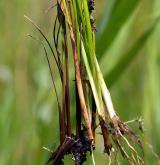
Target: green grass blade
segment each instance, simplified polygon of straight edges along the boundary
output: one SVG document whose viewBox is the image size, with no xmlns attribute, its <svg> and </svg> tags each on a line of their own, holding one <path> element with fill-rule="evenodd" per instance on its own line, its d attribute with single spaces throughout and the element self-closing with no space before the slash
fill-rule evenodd
<svg viewBox="0 0 160 165">
<path fill-rule="evenodd" d="M 145 44 L 147 40 L 150 36 L 155 28 L 157 23 L 157 21 L 153 23 L 151 27 L 142 34 L 133 45 L 128 51 L 129 52 L 126 52 L 115 66 L 109 73 L 105 75 L 105 79 L 107 82 L 107 86 L 110 87 L 114 84 L 125 70 L 129 65 L 135 58 L 138 54 L 138 52 L 142 49 Z"/>
<path fill-rule="evenodd" d="M 116 37 L 118 33 L 123 26 L 124 24 L 135 10 L 135 9 L 138 5 L 140 1 L 141 0 L 115 0 L 113 1 L 114 0 L 107 2 L 107 4 L 106 9 L 105 9 L 99 24 L 98 28 L 98 32 L 96 38 L 97 39 L 96 46 L 96 52 L 98 59 L 101 57 L 110 46 Z"/>
<path fill-rule="evenodd" d="M 96 104 L 98 113 L 101 117 L 105 117 L 103 116 L 104 114 L 100 112 L 102 112 L 100 100 L 98 96 L 98 92 L 97 91 L 95 82 L 92 74 L 91 69 L 89 65 L 88 59 L 87 58 L 87 54 L 86 54 L 84 46 L 83 41 L 81 41 L 82 55 L 83 60 L 85 65 L 88 76 L 92 90 Z"/>
</svg>

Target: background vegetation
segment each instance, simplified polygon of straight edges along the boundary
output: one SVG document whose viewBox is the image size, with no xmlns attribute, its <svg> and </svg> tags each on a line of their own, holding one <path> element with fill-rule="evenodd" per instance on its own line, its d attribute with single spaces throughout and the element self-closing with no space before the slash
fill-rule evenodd
<svg viewBox="0 0 160 165">
<path fill-rule="evenodd" d="M 14 0 L 10 1 L 0 0 L 0 18 L 1 22 L 0 27 L 0 165 L 17 164 L 15 165 L 28 164 L 43 164 L 48 157 L 48 153 L 41 147 L 55 148 L 57 146 L 59 134 L 58 129 L 58 119 L 57 106 L 52 88 L 51 80 L 47 64 L 42 47 L 36 42 L 27 37 L 28 32 L 37 37 L 40 35 L 27 23 L 22 15 L 26 14 L 32 18 L 39 25 L 51 41 L 52 39 L 52 28 L 56 10 L 54 9 L 47 13 L 44 11 L 49 7 L 56 3 L 55 1 L 21 0 Z M 152 27 L 153 23 L 160 14 L 160 0 L 96 0 L 96 22 L 98 31 L 97 36 L 97 54 L 108 85 L 109 85 L 112 98 L 117 111 L 124 121 L 130 120 L 140 116 L 144 117 L 145 137 L 143 140 L 145 148 L 145 156 L 146 164 L 151 164 L 156 165 L 160 162 L 156 154 L 160 154 L 160 134 L 159 130 L 160 124 L 160 84 L 160 52 L 159 48 L 160 36 L 160 25 L 156 24 L 153 32 Z M 97 146 L 97 150 L 95 154 L 95 159 L 97 164 L 104 164 L 107 156 L 103 155 L 103 148 L 100 141 Z M 138 126 L 133 123 L 133 127 L 138 131 Z M 85 164 L 91 164 L 89 159 Z M 65 164 L 70 164 L 68 159 Z M 145 144 L 149 142 L 152 146 Z M 70 84 L 74 87 L 74 82 Z M 136 134 L 141 134 L 139 130 Z M 139 40 L 142 35 L 143 37 Z"/>
</svg>

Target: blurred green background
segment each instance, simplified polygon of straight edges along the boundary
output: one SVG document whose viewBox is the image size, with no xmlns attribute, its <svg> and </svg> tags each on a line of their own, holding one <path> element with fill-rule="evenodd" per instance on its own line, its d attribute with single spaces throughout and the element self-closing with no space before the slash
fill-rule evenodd
<svg viewBox="0 0 160 165">
<path fill-rule="evenodd" d="M 49 154 L 42 148 L 43 146 L 54 149 L 58 144 L 58 139 L 59 135 L 58 128 L 58 120 L 57 105 L 55 99 L 55 95 L 52 90 L 52 84 L 46 60 L 41 45 L 28 37 L 27 34 L 30 33 L 34 36 L 42 39 L 33 27 L 24 19 L 23 15 L 25 14 L 32 18 L 42 29 L 52 43 L 52 33 L 54 18 L 55 20 L 56 8 L 47 13 L 44 11 L 57 2 L 54 0 L 49 1 L 40 0 L 11 0 L 1 0 L 0 3 L 0 165 L 20 165 L 24 164 L 29 165 L 43 164 L 47 159 Z M 107 83 L 109 85 L 111 94 L 116 110 L 124 121 L 130 120 L 140 116 L 144 118 L 145 134 L 145 140 L 143 139 L 145 151 L 145 159 L 147 165 L 157 165 L 160 161 L 158 157 L 160 150 L 160 68 L 160 51 L 159 47 L 160 39 L 160 24 L 152 24 L 160 14 L 160 0 L 96 0 L 96 22 L 98 31 L 97 36 L 97 53 L 99 61 Z M 96 164 L 102 165 L 107 163 L 107 156 L 103 154 L 103 145 L 99 140 L 95 156 Z M 85 164 L 91 164 L 90 158 Z M 67 158 L 66 164 L 72 164 Z M 134 125 L 135 129 L 138 130 L 138 126 Z M 145 34 L 141 40 L 138 39 Z M 137 131 L 138 135 L 142 133 Z M 147 31 L 152 26 L 151 30 Z M 146 144 L 147 143 L 151 144 L 151 146 Z"/>
</svg>

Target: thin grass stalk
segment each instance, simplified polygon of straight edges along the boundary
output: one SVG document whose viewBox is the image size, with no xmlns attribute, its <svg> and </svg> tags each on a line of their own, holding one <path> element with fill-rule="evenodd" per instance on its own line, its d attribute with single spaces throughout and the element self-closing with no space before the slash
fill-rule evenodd
<svg viewBox="0 0 160 165">
<path fill-rule="evenodd" d="M 24 16 L 28 21 L 32 23 L 42 36 L 45 40 L 51 51 L 54 59 L 56 63 L 56 65 L 58 69 L 61 80 L 62 78 L 62 68 L 60 66 L 56 56 L 55 57 L 55 53 L 49 41 L 44 34 L 38 25 L 33 22 L 33 20 L 31 20 L 28 16 L 24 15 Z"/>
<path fill-rule="evenodd" d="M 91 97 L 91 102 L 92 106 L 91 104 L 92 108 L 91 107 L 92 111 L 92 115 L 91 122 L 92 133 L 93 131 L 94 142 L 95 144 L 95 137 L 96 139 L 95 134 L 96 136 L 95 131 L 97 127 L 96 122 L 96 106 L 95 101 L 93 95 Z"/>
<path fill-rule="evenodd" d="M 65 103 L 66 107 L 67 123 L 67 135 L 70 136 L 71 136 L 71 124 L 70 109 L 70 100 L 69 85 L 69 70 L 68 57 L 68 53 L 67 40 L 66 25 L 63 27 L 63 34 L 64 46 L 65 62 L 65 76 L 66 80 L 64 81 L 66 81 L 65 90 Z"/>
<path fill-rule="evenodd" d="M 62 20 L 58 19 L 58 14 L 55 19 L 54 27 L 53 28 L 53 37 L 54 45 L 56 50 L 58 62 L 60 67 L 62 68 L 61 60 L 60 59 L 60 53 L 58 49 L 59 34 L 60 33 L 61 25 L 61 21 Z M 57 37 L 56 34 L 56 27 L 59 20 L 58 32 L 57 33 Z M 63 75 L 63 71 L 61 71 L 62 73 Z M 57 7 L 58 9 L 58 6 Z"/>
<path fill-rule="evenodd" d="M 77 86 L 75 81 L 76 95 L 76 138 L 79 139 L 81 130 L 81 109 L 79 97 L 78 92 Z"/>
</svg>

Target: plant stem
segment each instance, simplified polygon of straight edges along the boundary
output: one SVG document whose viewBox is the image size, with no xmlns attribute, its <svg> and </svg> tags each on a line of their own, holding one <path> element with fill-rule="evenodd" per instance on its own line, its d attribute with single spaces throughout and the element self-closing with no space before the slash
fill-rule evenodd
<svg viewBox="0 0 160 165">
<path fill-rule="evenodd" d="M 111 120 L 115 117 L 117 116 L 115 111 L 113 105 L 109 91 L 110 90 L 108 90 L 106 85 L 101 71 L 97 60 L 95 55 L 95 65 L 98 72 L 98 77 L 100 81 L 101 88 L 104 102 L 108 112 L 109 116 Z"/>
<path fill-rule="evenodd" d="M 100 105 L 98 96 L 95 84 L 91 71 L 87 58 L 87 57 L 83 43 L 83 41 L 81 41 L 82 56 L 84 63 L 86 67 L 87 72 L 90 83 L 94 97 L 97 109 L 99 116 L 100 116 L 104 119 L 105 118 L 104 111 L 102 110 Z"/>
</svg>

